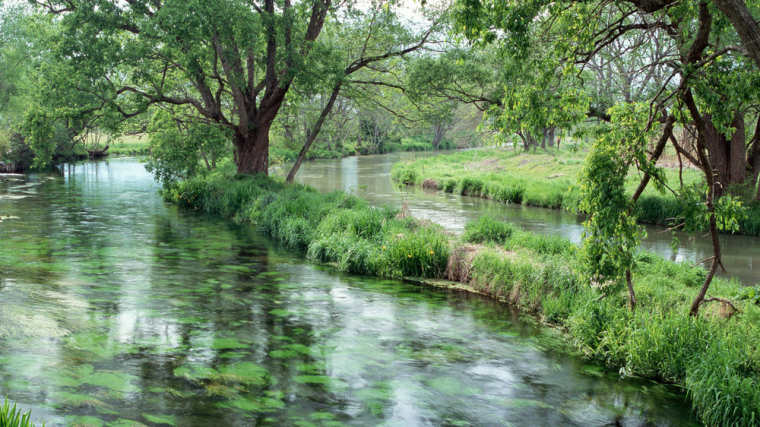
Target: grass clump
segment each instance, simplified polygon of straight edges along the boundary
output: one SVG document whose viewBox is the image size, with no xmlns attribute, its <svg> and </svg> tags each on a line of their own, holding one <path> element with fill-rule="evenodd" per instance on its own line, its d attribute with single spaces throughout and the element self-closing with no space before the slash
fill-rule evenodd
<svg viewBox="0 0 760 427">
<path fill-rule="evenodd" d="M 514 231 L 514 227 L 508 223 L 497 221 L 488 216 L 482 216 L 476 221 L 466 224 L 463 239 L 468 242 L 475 243 L 491 242 L 498 243 L 504 243 L 507 239 L 511 237 Z"/>
<path fill-rule="evenodd" d="M 0 426 L 5 427 L 33 427 L 34 425 L 31 421 L 31 411 L 24 412 L 16 406 L 16 404 L 11 405 L 10 401 L 4 400 L 3 404 L 0 407 Z"/>
</svg>

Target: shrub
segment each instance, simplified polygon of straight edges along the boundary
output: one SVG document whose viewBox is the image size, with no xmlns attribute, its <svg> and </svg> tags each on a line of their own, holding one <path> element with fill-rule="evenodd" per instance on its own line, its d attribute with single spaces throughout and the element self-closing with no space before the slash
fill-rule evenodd
<svg viewBox="0 0 760 427">
<path fill-rule="evenodd" d="M 490 217 L 483 215 L 478 220 L 468 223 L 465 227 L 465 232 L 463 237 L 465 241 L 473 243 L 491 242 L 498 243 L 503 243 L 512 236 L 514 230 L 514 226 L 508 223 L 497 221 Z"/>
</svg>

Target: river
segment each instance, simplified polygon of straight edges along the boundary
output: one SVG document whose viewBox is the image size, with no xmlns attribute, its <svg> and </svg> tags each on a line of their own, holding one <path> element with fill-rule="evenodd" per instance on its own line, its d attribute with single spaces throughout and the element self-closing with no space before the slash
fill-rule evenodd
<svg viewBox="0 0 760 427">
<path fill-rule="evenodd" d="M 376 204 L 400 207 L 405 203 L 414 217 L 431 220 L 454 232 L 461 232 L 466 223 L 486 213 L 496 218 L 514 223 L 527 230 L 545 234 L 560 235 L 579 244 L 583 235 L 582 218 L 566 211 L 505 204 L 484 199 L 424 190 L 414 187 L 398 188 L 390 179 L 390 169 L 395 162 L 436 154 L 424 153 L 397 153 L 382 155 L 351 157 L 338 160 L 321 160 L 305 163 L 296 179 L 324 191 L 342 190 L 352 192 Z M 677 244 L 673 249 L 673 234 L 660 227 L 647 227 L 647 237 L 642 243 L 643 248 L 673 261 L 700 262 L 712 256 L 712 246 L 709 234 L 676 232 Z M 735 278 L 746 285 L 760 284 L 760 238 L 740 235 L 720 235 L 723 260 L 727 272 L 718 274 Z"/>
<path fill-rule="evenodd" d="M 0 176 L 0 370 L 0 394 L 33 411 L 33 420 L 53 425 L 159 426 L 338 425 L 481 425 L 676 426 L 697 424 L 678 389 L 638 379 L 623 379 L 572 354 L 560 334 L 513 313 L 505 306 L 480 297 L 419 287 L 395 281 L 345 275 L 307 263 L 302 257 L 279 248 L 252 227 L 179 209 L 163 202 L 152 178 L 135 159 L 116 159 L 65 166 L 62 175 Z M 309 163 L 299 177 L 317 187 L 355 190 L 375 202 L 396 203 L 406 199 L 412 212 L 458 230 L 477 210 L 523 212 L 518 209 L 450 196 L 395 192 L 388 182 L 387 167 L 396 155 Z M 520 222 L 559 228 L 565 214 L 548 211 Z"/>
</svg>

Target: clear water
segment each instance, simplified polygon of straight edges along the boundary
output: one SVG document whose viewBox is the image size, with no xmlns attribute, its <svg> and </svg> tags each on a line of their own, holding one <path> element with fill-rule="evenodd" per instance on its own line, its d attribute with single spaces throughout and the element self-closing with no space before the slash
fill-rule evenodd
<svg viewBox="0 0 760 427">
<path fill-rule="evenodd" d="M 377 204 L 401 207 L 404 202 L 415 217 L 429 219 L 455 232 L 461 232 L 466 223 L 486 213 L 494 217 L 515 223 L 528 230 L 541 233 L 559 235 L 579 243 L 583 234 L 582 219 L 566 211 L 510 205 L 482 199 L 438 192 L 425 191 L 413 187 L 398 188 L 390 181 L 390 168 L 398 161 L 433 155 L 433 153 L 395 153 L 386 155 L 354 157 L 336 160 L 323 160 L 305 163 L 298 176 L 299 180 L 324 191 L 339 190 L 350 191 Z M 712 246 L 708 233 L 676 233 L 679 244 L 674 252 L 672 247 L 673 235 L 660 227 L 647 227 L 648 235 L 641 247 L 675 261 L 698 262 L 712 256 Z M 760 237 L 721 235 L 723 262 L 727 270 L 724 276 L 734 277 L 746 285 L 760 284 Z"/>
<path fill-rule="evenodd" d="M 626 378 L 582 362 L 553 330 L 537 326 L 500 305 L 478 297 L 423 288 L 399 282 L 344 275 L 306 263 L 300 256 L 279 249 L 253 228 L 233 225 L 228 221 L 176 209 L 160 200 L 158 187 L 137 160 L 119 159 L 66 167 L 63 176 L 0 176 L 0 315 L 0 394 L 16 401 L 48 425 L 110 425 L 244 426 L 253 425 L 627 425 L 691 425 L 696 423 L 678 389 Z M 388 178 L 381 172 L 365 175 L 360 168 L 345 168 L 346 178 L 329 177 L 334 187 L 357 182 L 379 195 Z M 454 198 L 408 195 L 418 206 L 457 203 Z M 303 176 L 315 173 L 311 165 Z M 463 207 L 476 200 L 461 200 Z"/>
</svg>

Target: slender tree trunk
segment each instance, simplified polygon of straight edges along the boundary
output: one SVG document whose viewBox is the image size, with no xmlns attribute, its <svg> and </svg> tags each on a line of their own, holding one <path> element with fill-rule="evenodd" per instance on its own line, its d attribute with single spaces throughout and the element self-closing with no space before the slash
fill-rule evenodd
<svg viewBox="0 0 760 427">
<path fill-rule="evenodd" d="M 721 262 L 721 250 L 718 238 L 717 224 L 712 200 L 709 200 L 708 204 L 708 208 L 710 212 L 710 230 L 712 241 L 714 254 L 710 269 L 697 296 L 693 301 L 690 310 L 690 315 L 695 317 L 698 315 L 700 306 L 704 300 L 712 280 Z M 707 197 L 711 199 L 711 196 Z"/>
<path fill-rule="evenodd" d="M 329 114 L 340 92 L 342 85 L 342 80 L 334 86 L 330 97 L 327 103 L 322 110 L 319 117 L 312 128 L 306 130 L 307 138 L 297 158 L 287 176 L 286 181 L 292 183 L 308 151 L 319 133 L 322 126 L 325 120 Z"/>
<path fill-rule="evenodd" d="M 626 282 L 628 291 L 629 299 L 629 306 L 631 310 L 635 310 L 636 306 L 636 298 L 634 289 L 632 281 L 632 277 L 631 270 L 627 269 L 625 274 L 626 276 Z"/>
<path fill-rule="evenodd" d="M 445 134 L 445 126 L 441 123 L 436 123 L 434 126 L 434 137 L 432 142 L 433 148 L 434 150 L 438 150 L 439 148 L 440 143 L 442 140 Z"/>
</svg>

